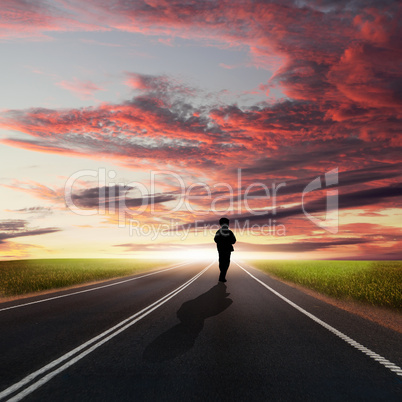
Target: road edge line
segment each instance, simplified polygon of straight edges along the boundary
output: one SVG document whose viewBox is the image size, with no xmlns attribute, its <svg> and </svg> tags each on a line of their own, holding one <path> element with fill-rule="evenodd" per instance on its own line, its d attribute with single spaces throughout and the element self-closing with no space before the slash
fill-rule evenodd
<svg viewBox="0 0 402 402">
<path fill-rule="evenodd" d="M 276 291 L 262 281 L 257 278 L 249 272 L 237 262 L 232 261 L 237 265 L 250 276 L 273 293 L 280 298 L 305 315 L 325 328 L 343 340 L 347 343 L 382 365 L 397 375 L 402 377 L 402 368 L 393 363 L 380 355 L 359 343 L 340 331 L 323 321 L 314 315 L 305 310 Z"/>
</svg>

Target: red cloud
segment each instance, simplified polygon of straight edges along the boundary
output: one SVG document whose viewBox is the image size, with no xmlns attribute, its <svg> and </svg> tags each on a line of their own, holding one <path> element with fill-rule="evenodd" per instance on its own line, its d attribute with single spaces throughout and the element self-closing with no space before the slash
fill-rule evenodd
<svg viewBox="0 0 402 402">
<path fill-rule="evenodd" d="M 12 184 L 2 184 L 2 186 L 8 188 L 25 192 L 37 198 L 52 202 L 58 204 L 64 204 L 64 189 L 52 189 L 44 185 L 34 181 L 23 182 L 18 180 L 13 180 Z"/>
<path fill-rule="evenodd" d="M 132 88 L 144 92 L 148 92 L 153 95 L 154 101 L 158 98 L 170 105 L 170 99 L 176 96 L 184 96 L 191 97 L 196 94 L 196 90 L 185 85 L 172 77 L 169 77 L 165 75 L 158 76 L 126 72 L 127 79 L 126 84 Z"/>
<path fill-rule="evenodd" d="M 367 8 L 361 11 L 363 13 L 356 15 L 353 21 L 354 25 L 360 30 L 360 37 L 367 41 L 379 44 L 384 44 L 389 43 L 392 33 L 396 29 L 398 24 L 396 20 L 391 17 L 393 13 L 386 9 L 384 13 L 375 8 Z"/>
<path fill-rule="evenodd" d="M 346 49 L 338 63 L 334 64 L 328 73 L 329 82 L 335 85 L 338 90 L 350 100 L 363 107 L 390 108 L 397 108 L 402 106 L 402 97 L 389 84 L 397 79 L 400 75 L 400 66 L 402 62 L 402 52 L 396 52 L 391 49 L 386 49 L 373 46 L 366 44 L 360 44 Z"/>
<path fill-rule="evenodd" d="M 60 4 L 54 3 L 50 6 L 40 0 L 32 2 L 16 0 L 2 0 L 0 12 L 0 39 L 4 39 L 9 40 L 22 38 L 25 40 L 48 40 L 51 38 L 45 34 L 52 32 L 65 31 L 102 31 L 111 29 L 103 26 L 97 22 L 84 22 L 75 16 Z"/>
<path fill-rule="evenodd" d="M 76 78 L 75 77 L 72 81 L 68 81 L 64 80 L 60 82 L 56 83 L 56 85 L 73 93 L 77 95 L 82 99 L 88 99 L 93 97 L 94 92 L 99 91 L 103 89 L 92 82 L 88 80 L 89 81 L 81 81 Z"/>
</svg>

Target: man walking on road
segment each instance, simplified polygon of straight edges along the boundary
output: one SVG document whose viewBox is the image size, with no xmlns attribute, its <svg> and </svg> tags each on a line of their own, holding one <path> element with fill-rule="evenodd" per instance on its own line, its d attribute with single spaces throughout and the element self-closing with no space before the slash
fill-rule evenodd
<svg viewBox="0 0 402 402">
<path fill-rule="evenodd" d="M 219 267 L 220 271 L 219 282 L 226 282 L 226 274 L 230 264 L 230 260 L 231 252 L 234 251 L 233 244 L 237 243 L 236 242 L 236 238 L 232 231 L 229 228 L 229 219 L 223 216 L 219 221 L 221 228 L 217 231 L 213 240 L 217 243 L 217 247 L 219 255 Z"/>
</svg>

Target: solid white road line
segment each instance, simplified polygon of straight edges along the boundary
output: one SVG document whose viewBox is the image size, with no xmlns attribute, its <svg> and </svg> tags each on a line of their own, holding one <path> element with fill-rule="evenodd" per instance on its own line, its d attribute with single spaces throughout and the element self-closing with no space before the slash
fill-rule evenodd
<svg viewBox="0 0 402 402">
<path fill-rule="evenodd" d="M 257 278 L 249 272 L 243 267 L 235 261 L 233 261 L 244 271 L 254 279 L 277 296 L 293 307 L 337 336 L 342 339 L 350 345 L 359 350 L 365 354 L 381 364 L 393 372 L 402 377 L 402 368 L 398 366 L 376 353 L 367 348 L 335 328 L 321 320 L 312 314 L 302 308 L 285 297 Z"/>
<path fill-rule="evenodd" d="M 36 390 L 55 376 L 74 364 L 90 353 L 140 320 L 165 303 L 187 287 L 202 275 L 216 261 L 214 261 L 196 275 L 186 282 L 171 292 L 145 308 L 106 331 L 88 341 L 57 359 L 38 370 L 30 374 L 17 383 L 11 386 L 0 393 L 0 400 L 18 391 L 23 387 L 34 380 L 35 378 L 53 368 L 66 360 L 71 359 L 66 363 L 50 372 L 22 391 L 7 401 L 18 401 Z M 74 357 L 72 356 L 94 343 L 91 347 Z M 96 343 L 99 339 L 102 339 Z"/>
<path fill-rule="evenodd" d="M 183 263 L 172 267 L 142 275 L 137 277 L 124 280 L 115 283 L 99 286 L 94 288 L 78 291 L 71 293 L 66 294 L 39 300 L 26 303 L 8 307 L 0 309 L 0 312 L 12 309 L 23 307 L 30 305 L 46 302 L 53 300 L 71 296 L 79 294 L 93 291 L 117 285 L 149 276 L 175 269 L 188 264 L 192 262 L 190 260 L 189 262 Z"/>
</svg>

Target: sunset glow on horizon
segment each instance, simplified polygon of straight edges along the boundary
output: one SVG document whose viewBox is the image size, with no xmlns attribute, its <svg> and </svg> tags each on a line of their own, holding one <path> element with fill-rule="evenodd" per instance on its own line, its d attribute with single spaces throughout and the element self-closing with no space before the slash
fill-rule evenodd
<svg viewBox="0 0 402 402">
<path fill-rule="evenodd" d="M 402 259 L 402 94 L 402 7 L 399 1 L 257 1 L 188 1 L 140 0 L 32 1 L 6 0 L 0 11 L 0 40 L 2 51 L 0 114 L 1 171 L 0 176 L 0 259 L 49 258 L 129 258 L 198 259 L 218 257 L 213 239 L 220 216 L 228 216 L 237 239 L 233 258 L 308 259 Z"/>
</svg>

